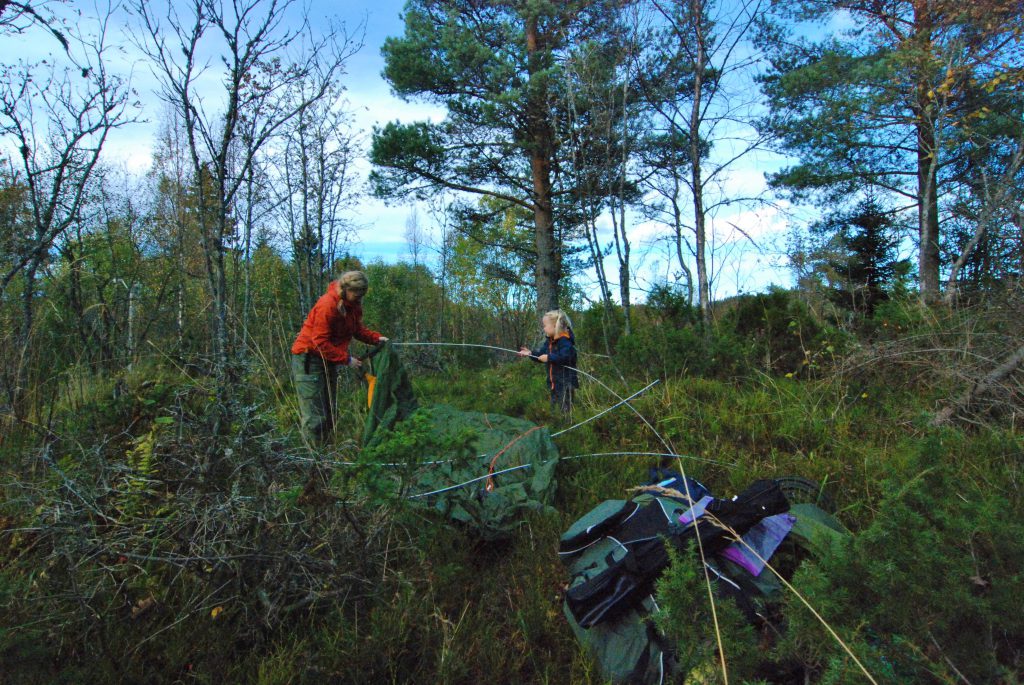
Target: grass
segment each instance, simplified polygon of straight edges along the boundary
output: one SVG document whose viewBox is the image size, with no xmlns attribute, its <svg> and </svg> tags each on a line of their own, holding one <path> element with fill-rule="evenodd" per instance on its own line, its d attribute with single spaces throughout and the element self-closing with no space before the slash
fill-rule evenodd
<svg viewBox="0 0 1024 685">
<path fill-rule="evenodd" d="M 368 514 L 359 525 L 380 525 L 372 563 L 342 565 L 373 580 L 269 625 L 258 625 L 259 597 L 234 597 L 215 618 L 199 594 L 209 587 L 203 580 L 161 565 L 120 563 L 84 549 L 46 550 L 44 537 L 9 530 L 52 524 L 53 501 L 68 497 L 66 477 L 84 483 L 127 455 L 156 426 L 164 426 L 154 447 L 153 469 L 166 468 L 202 446 L 202 415 L 209 395 L 200 384 L 166 368 L 148 367 L 118 378 L 77 376 L 55 406 L 50 450 L 65 475 L 35 463 L 29 440 L 6 442 L 0 451 L 4 496 L 0 511 L 5 530 L 0 536 L 0 598 L 10 609 L 0 621 L 0 661 L 20 667 L 3 671 L 0 682 L 105 681 L 143 677 L 149 682 L 381 683 L 600 683 L 600 674 L 575 642 L 561 614 L 560 595 L 565 576 L 554 552 L 562 530 L 603 499 L 625 497 L 627 488 L 645 482 L 651 457 L 598 457 L 562 462 L 553 514 L 531 514 L 508 544 L 485 543 L 428 511 L 395 505 L 382 517 Z M 999 493 L 1011 511 L 1021 512 L 1021 439 L 1012 428 L 931 430 L 924 425 L 930 400 L 908 387 L 834 376 L 811 380 L 755 375 L 741 380 L 667 379 L 632 404 L 679 453 L 720 462 L 682 461 L 687 471 L 719 495 L 733 495 L 756 478 L 795 474 L 827 483 L 844 523 L 861 531 L 882 515 L 880 505 L 895 481 L 920 474 L 922 447 L 974 490 Z M 414 374 L 421 404 L 448 403 L 463 409 L 515 415 L 556 427 L 567 423 L 550 411 L 540 367 L 505 359 L 496 366 L 467 370 L 453 364 Z M 296 432 L 295 409 L 283 371 L 250 376 L 242 401 L 249 409 L 234 444 L 254 465 L 308 453 Z M 561 455 L 613 452 L 663 452 L 661 440 L 624 406 L 557 439 Z M 312 472 L 302 465 L 271 470 L 273 482 L 260 481 L 260 467 L 253 466 L 241 496 L 276 496 L 275 522 L 302 531 L 330 505 L 301 501 Z M 352 456 L 361 433 L 366 401 L 358 377 L 350 373 L 341 383 L 339 434 L 333 456 Z M 618 401 L 609 391 L 584 380 L 573 419 L 585 419 Z M 640 379 L 620 379 L 598 360 L 590 370 L 623 397 L 647 383 Z M 808 626 L 792 649 L 823 660 L 830 654 Z M 133 507 L 176 507 L 173 499 L 159 493 L 133 501 Z M 99 588 L 91 601 L 70 603 L 84 578 Z M 151 595 L 157 608 L 134 618 L 131 610 Z M 257 583 L 232 585 L 232 592 L 254 595 Z M 829 585 L 818 578 L 818 591 L 826 594 Z M 53 569 L 39 564 L 63 558 Z M 834 602 L 836 613 L 851 610 Z"/>
</svg>

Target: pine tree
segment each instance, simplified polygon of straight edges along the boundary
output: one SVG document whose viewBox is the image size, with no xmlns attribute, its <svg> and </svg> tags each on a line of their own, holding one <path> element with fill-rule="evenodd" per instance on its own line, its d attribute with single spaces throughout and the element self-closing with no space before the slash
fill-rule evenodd
<svg viewBox="0 0 1024 685">
<path fill-rule="evenodd" d="M 610 0 L 588 1 L 505 0 L 483 3 L 466 0 L 413 0 L 406 5 L 404 36 L 389 38 L 382 49 L 387 63 L 383 74 L 399 95 L 444 104 L 448 117 L 441 122 L 390 123 L 375 131 L 371 156 L 376 168 L 370 177 L 379 196 L 425 195 L 447 190 L 494 197 L 507 207 L 519 206 L 533 217 L 537 303 L 540 311 L 558 307 L 559 280 L 565 275 L 564 253 L 578 217 L 559 213 L 559 201 L 572 196 L 571 179 L 562 173 L 560 126 L 565 126 L 564 101 L 559 92 L 565 80 L 559 57 L 596 36 L 615 36 L 607 27 L 614 21 L 616 4 Z"/>
<path fill-rule="evenodd" d="M 772 176 L 772 183 L 799 198 L 822 192 L 828 202 L 862 198 L 866 191 L 887 195 L 917 208 L 919 286 L 923 301 L 935 301 L 940 290 L 940 210 L 951 179 L 953 161 L 965 151 L 964 126 L 996 104 L 997 99 L 968 97 L 969 93 L 999 90 L 1021 82 L 1021 71 L 1013 63 L 1020 48 L 1022 21 L 1017 1 L 989 0 L 967 3 L 950 0 L 899 0 L 883 3 L 872 0 L 803 0 L 795 3 L 778 3 L 781 18 L 790 21 L 788 28 L 777 22 L 762 33 L 762 43 L 771 54 L 772 68 L 762 82 L 773 112 L 763 123 L 778 137 L 780 151 L 798 156 L 798 163 Z M 799 22 L 825 23 L 837 17 L 851 24 L 851 28 L 818 41 L 792 38 Z"/>
</svg>

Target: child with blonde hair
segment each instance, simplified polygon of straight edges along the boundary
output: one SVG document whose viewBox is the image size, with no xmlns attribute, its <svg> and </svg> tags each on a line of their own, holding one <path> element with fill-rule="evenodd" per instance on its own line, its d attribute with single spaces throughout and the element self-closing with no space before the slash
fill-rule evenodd
<svg viewBox="0 0 1024 685">
<path fill-rule="evenodd" d="M 576 369 L 577 357 L 574 337 L 569 319 L 565 312 L 559 309 L 546 312 L 542 318 L 542 325 L 546 339 L 534 351 L 522 346 L 518 356 L 529 357 L 538 362 L 546 364 L 551 406 L 559 408 L 565 414 L 571 413 L 573 391 L 580 386 Z"/>
</svg>

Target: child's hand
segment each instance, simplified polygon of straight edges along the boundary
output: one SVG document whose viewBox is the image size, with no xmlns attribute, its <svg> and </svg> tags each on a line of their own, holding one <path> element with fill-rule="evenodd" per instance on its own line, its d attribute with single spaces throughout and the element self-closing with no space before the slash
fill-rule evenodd
<svg viewBox="0 0 1024 685">
<path fill-rule="evenodd" d="M 543 354 L 536 358 L 541 362 L 545 364 L 548 360 L 548 356 L 547 354 Z"/>
<path fill-rule="evenodd" d="M 531 351 L 527 348 L 522 346 L 518 353 L 519 357 L 526 357 L 531 356 Z"/>
</svg>

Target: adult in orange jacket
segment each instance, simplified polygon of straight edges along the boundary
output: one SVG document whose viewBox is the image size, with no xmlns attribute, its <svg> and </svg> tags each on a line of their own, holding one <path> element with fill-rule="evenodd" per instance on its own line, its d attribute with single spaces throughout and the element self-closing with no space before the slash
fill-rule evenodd
<svg viewBox="0 0 1024 685">
<path fill-rule="evenodd" d="M 333 433 L 337 383 L 337 371 L 340 366 L 361 367 L 361 361 L 349 353 L 348 346 L 353 337 L 368 344 L 377 344 L 388 339 L 379 333 L 364 327 L 362 320 L 362 300 L 368 289 L 368 279 L 362 271 L 347 271 L 330 283 L 325 294 L 319 298 L 310 311 L 292 347 L 292 373 L 298 394 L 302 428 L 307 435 L 317 441 L 325 441 Z"/>
</svg>

